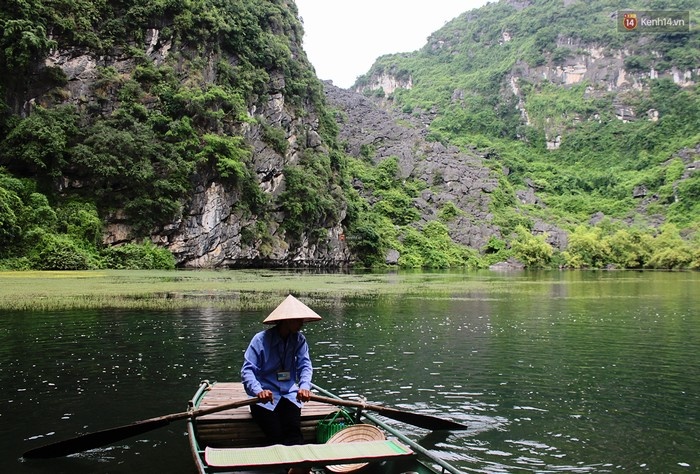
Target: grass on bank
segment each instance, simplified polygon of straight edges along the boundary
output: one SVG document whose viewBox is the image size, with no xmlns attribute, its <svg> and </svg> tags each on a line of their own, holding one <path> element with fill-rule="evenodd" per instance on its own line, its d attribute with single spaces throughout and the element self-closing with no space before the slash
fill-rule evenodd
<svg viewBox="0 0 700 474">
<path fill-rule="evenodd" d="M 450 292 L 477 291 L 492 283 L 481 279 L 465 282 L 464 273 L 455 273 L 452 279 L 444 274 L 418 273 L 370 273 L 366 274 L 316 273 L 288 270 L 196 270 L 161 271 L 157 270 L 101 270 L 97 271 L 52 271 L 0 272 L 0 310 L 29 310 L 33 311 L 108 308 L 168 310 L 172 309 L 210 307 L 235 310 L 257 310 L 272 307 L 288 294 L 304 295 L 306 303 L 317 305 L 329 305 L 336 298 L 373 296 L 379 294 L 413 294 L 427 292 Z"/>
<path fill-rule="evenodd" d="M 55 311 L 108 309 L 159 310 L 163 311 L 193 308 L 212 308 L 235 311 L 257 311 L 274 309 L 287 294 L 294 294 L 315 309 L 371 304 L 377 298 L 397 301 L 418 298 L 440 299 L 454 303 L 460 301 L 495 301 L 517 298 L 527 301 L 534 296 L 547 299 L 565 297 L 588 301 L 603 298 L 628 298 L 629 291 L 620 287 L 635 286 L 655 272 L 639 272 L 590 270 L 501 272 L 483 271 L 411 271 L 372 273 L 326 273 L 298 270 L 105 270 L 95 271 L 50 272 L 46 271 L 0 272 L 0 317 L 7 311 Z M 695 272 L 675 272 L 670 285 L 660 285 L 658 292 L 669 293 L 685 287 L 678 284 L 678 280 L 697 279 Z"/>
</svg>

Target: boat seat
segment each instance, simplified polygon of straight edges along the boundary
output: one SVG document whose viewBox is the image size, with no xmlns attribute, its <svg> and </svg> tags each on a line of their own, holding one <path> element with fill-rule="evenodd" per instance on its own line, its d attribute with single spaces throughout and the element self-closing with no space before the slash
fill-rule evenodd
<svg viewBox="0 0 700 474">
<path fill-rule="evenodd" d="M 310 444 L 290 446 L 278 445 L 248 448 L 217 448 L 207 447 L 205 451 L 205 461 L 209 466 L 219 468 L 250 468 L 297 465 L 327 465 L 366 462 L 402 456 L 410 456 L 415 453 L 407 446 L 396 440 L 388 440 L 352 442 L 346 443 L 320 444 Z"/>
<path fill-rule="evenodd" d="M 260 446 L 266 442 L 265 436 L 251 417 L 250 407 L 246 406 L 197 417 L 194 423 L 200 445 L 220 448 Z M 312 443 L 316 441 L 316 433 L 319 422 L 339 408 L 335 406 L 312 401 L 304 404 L 301 414 L 301 426 L 302 434 L 306 443 Z M 237 401 L 248 397 L 241 383 L 237 382 L 217 383 L 210 388 L 204 396 L 199 407 L 208 408 L 223 404 Z"/>
</svg>

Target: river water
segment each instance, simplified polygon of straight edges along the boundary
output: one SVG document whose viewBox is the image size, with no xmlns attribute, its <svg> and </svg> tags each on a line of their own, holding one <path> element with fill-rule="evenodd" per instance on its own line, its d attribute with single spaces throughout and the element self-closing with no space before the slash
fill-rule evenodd
<svg viewBox="0 0 700 474">
<path fill-rule="evenodd" d="M 471 427 L 465 432 L 435 433 L 389 421 L 408 430 L 410 436 L 465 473 L 578 472 L 699 472 L 700 464 L 700 274 L 648 272 L 551 272 L 504 274 L 483 272 L 443 276 L 482 282 L 477 289 L 446 293 L 430 289 L 443 275 L 427 273 L 425 283 L 406 296 L 378 292 L 370 297 L 329 299 L 315 308 L 325 320 L 304 326 L 315 364 L 315 383 L 344 395 L 363 395 L 371 402 L 457 420 Z M 85 433 L 184 410 L 201 380 L 238 381 L 243 350 L 266 314 L 203 309 L 172 312 L 99 310 L 74 312 L 0 313 L 0 450 L 4 473 L 193 473 L 183 421 L 163 428 L 93 451 L 54 460 L 23 460 L 20 455 L 28 449 Z"/>
</svg>

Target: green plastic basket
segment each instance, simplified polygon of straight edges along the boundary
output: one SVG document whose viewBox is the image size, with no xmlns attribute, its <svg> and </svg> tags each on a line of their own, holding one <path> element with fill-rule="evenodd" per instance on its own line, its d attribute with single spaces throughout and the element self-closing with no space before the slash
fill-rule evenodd
<svg viewBox="0 0 700 474">
<path fill-rule="evenodd" d="M 316 435 L 317 443 L 324 443 L 338 432 L 347 427 L 355 424 L 353 419 L 349 413 L 342 409 L 340 409 L 328 415 L 318 423 Z"/>
</svg>

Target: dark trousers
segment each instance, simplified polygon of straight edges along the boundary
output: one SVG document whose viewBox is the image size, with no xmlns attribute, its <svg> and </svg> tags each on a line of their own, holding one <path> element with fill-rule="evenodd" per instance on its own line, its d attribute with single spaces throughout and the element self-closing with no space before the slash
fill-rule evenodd
<svg viewBox="0 0 700 474">
<path fill-rule="evenodd" d="M 257 405 L 251 405 L 251 413 L 253 418 L 258 424 L 268 440 L 269 444 L 279 444 L 290 445 L 303 444 L 303 437 L 300 424 L 301 416 L 301 409 L 292 402 L 285 398 L 282 398 L 273 412 Z"/>
</svg>

